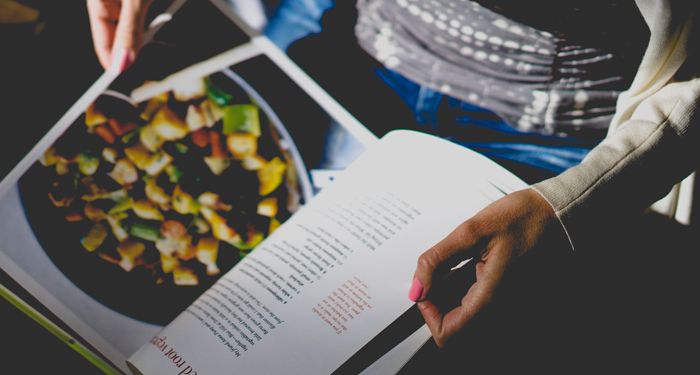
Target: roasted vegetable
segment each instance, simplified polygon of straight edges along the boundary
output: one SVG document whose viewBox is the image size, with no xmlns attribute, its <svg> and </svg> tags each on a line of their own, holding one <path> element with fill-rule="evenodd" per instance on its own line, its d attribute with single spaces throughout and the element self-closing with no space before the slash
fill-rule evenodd
<svg viewBox="0 0 700 375">
<path fill-rule="evenodd" d="M 233 133 L 226 136 L 226 140 L 227 148 L 236 159 L 243 159 L 249 157 L 254 157 L 257 153 L 258 139 L 255 135 L 247 133 Z"/>
<path fill-rule="evenodd" d="M 201 212 L 204 217 L 209 223 L 212 229 L 213 235 L 218 239 L 224 241 L 231 241 L 236 240 L 241 238 L 232 228 L 228 226 L 225 219 L 212 209 L 207 207 L 201 207 Z"/>
<path fill-rule="evenodd" d="M 259 190 L 259 195 L 264 196 L 274 191 L 281 183 L 283 181 L 284 173 L 286 169 L 286 164 L 276 157 L 256 172 L 260 181 Z"/>
<path fill-rule="evenodd" d="M 171 110 L 166 106 L 162 106 L 156 113 L 151 121 L 146 127 L 152 128 L 162 140 L 169 141 L 178 140 L 184 138 L 189 132 L 186 124 Z"/>
<path fill-rule="evenodd" d="M 95 223 L 91 228 L 86 236 L 81 239 L 81 244 L 87 251 L 91 252 L 95 250 L 101 246 L 106 238 L 108 233 L 104 225 L 100 223 Z"/>
<path fill-rule="evenodd" d="M 135 167 L 129 160 L 125 159 L 121 159 L 116 162 L 113 170 L 108 175 L 119 184 L 124 185 L 132 184 L 138 180 L 138 173 Z"/>
<path fill-rule="evenodd" d="M 199 206 L 198 204 L 191 195 L 182 190 L 179 185 L 174 188 L 172 199 L 172 206 L 175 211 L 183 215 L 190 214 L 195 214 L 199 211 Z"/>
<path fill-rule="evenodd" d="M 220 271 L 216 263 L 218 255 L 219 248 L 218 247 L 219 243 L 215 238 L 209 237 L 204 237 L 206 238 L 201 238 L 197 244 L 196 251 L 196 257 L 198 261 L 207 266 L 206 271 L 207 275 L 214 275 L 219 273 Z"/>
<path fill-rule="evenodd" d="M 215 103 L 219 106 L 222 107 L 226 106 L 232 100 L 232 95 L 221 89 L 212 84 L 211 80 L 208 77 L 205 81 L 207 90 L 207 96 Z"/>
<path fill-rule="evenodd" d="M 91 229 L 80 240 L 81 245 L 104 261 L 117 265 L 127 272 L 140 267 L 151 273 L 156 284 L 171 281 L 176 285 L 198 285 L 202 278 L 219 274 L 231 264 L 220 264 L 219 252 L 234 251 L 221 258 L 229 262 L 232 255 L 244 256 L 280 225 L 279 217 L 287 217 L 290 205 L 285 201 L 293 192 L 279 191 L 288 171 L 281 152 L 269 147 L 278 142 L 274 128 L 263 133 L 260 110 L 254 103 L 234 102 L 233 95 L 215 85 L 208 79 L 193 79 L 134 107 L 125 108 L 118 117 L 107 116 L 115 110 L 92 105 L 85 114 L 86 127 L 78 127 L 86 136 L 85 148 L 50 147 L 39 160 L 55 178 L 48 197 L 69 225 L 83 225 Z M 105 244 L 118 243 L 116 251 Z M 294 184 L 293 176 L 289 176 L 290 186 Z"/>
<path fill-rule="evenodd" d="M 185 80 L 179 82 L 177 86 L 173 87 L 173 94 L 176 100 L 181 101 L 187 101 L 205 96 L 207 89 L 206 84 L 204 80 L 200 78 L 193 79 Z"/>
<path fill-rule="evenodd" d="M 180 267 L 176 267 L 173 271 L 173 280 L 175 285 L 187 286 L 191 286 L 198 285 L 199 281 L 197 276 L 191 269 Z"/>
<path fill-rule="evenodd" d="M 260 215 L 272 218 L 276 216 L 278 211 L 277 201 L 277 197 L 268 197 L 259 202 L 257 208 L 257 213 Z"/>
<path fill-rule="evenodd" d="M 223 133 L 227 135 L 233 133 L 247 133 L 259 138 L 261 134 L 258 107 L 251 104 L 244 104 L 240 105 L 235 105 L 224 107 L 223 128 Z"/>
<path fill-rule="evenodd" d="M 156 242 L 160 237 L 158 228 L 142 222 L 134 222 L 129 229 L 129 233 L 131 236 L 153 242 Z"/>
<path fill-rule="evenodd" d="M 117 247 L 117 251 L 121 257 L 120 264 L 119 262 L 120 267 L 126 271 L 131 271 L 135 267 L 137 258 L 141 256 L 145 250 L 145 246 L 142 242 L 129 240 L 121 243 Z"/>
<path fill-rule="evenodd" d="M 164 220 L 164 217 L 157 207 L 153 203 L 148 200 L 140 200 L 133 203 L 132 211 L 139 217 L 143 219 L 150 220 L 155 220 L 160 221 Z"/>
<path fill-rule="evenodd" d="M 107 117 L 95 107 L 95 104 L 91 104 L 87 109 L 85 113 L 85 122 L 86 126 L 91 127 L 97 125 L 102 124 L 107 122 Z"/>
</svg>

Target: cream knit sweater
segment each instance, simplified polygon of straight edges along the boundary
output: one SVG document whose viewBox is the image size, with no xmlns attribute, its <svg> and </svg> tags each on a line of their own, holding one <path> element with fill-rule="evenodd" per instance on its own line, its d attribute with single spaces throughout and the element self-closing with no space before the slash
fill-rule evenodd
<svg viewBox="0 0 700 375">
<path fill-rule="evenodd" d="M 533 186 L 553 207 L 567 234 L 573 248 L 588 236 L 594 236 L 600 218 L 610 215 L 611 210 L 642 210 L 663 196 L 697 167 L 700 160 L 700 116 L 698 112 L 700 97 L 700 57 L 700 40 L 697 36 L 700 27 L 695 24 L 698 6 L 692 1 L 652 0 L 636 0 L 637 4 L 650 30 L 649 44 L 634 80 L 629 89 L 619 97 L 616 114 L 612 121 L 607 138 L 590 152 L 582 163 L 557 176 L 541 182 Z M 670 202 L 663 209 L 664 213 L 673 215 L 679 202 L 676 187 Z"/>
</svg>

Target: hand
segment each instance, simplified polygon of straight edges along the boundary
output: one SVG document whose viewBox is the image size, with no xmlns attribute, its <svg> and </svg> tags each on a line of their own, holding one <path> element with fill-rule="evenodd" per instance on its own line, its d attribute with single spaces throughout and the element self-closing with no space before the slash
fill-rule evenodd
<svg viewBox="0 0 700 375">
<path fill-rule="evenodd" d="M 152 0 L 87 0 L 88 11 L 95 50 L 101 65 L 106 69 L 113 63 L 113 58 L 120 58 L 118 69 L 122 72 L 133 62 L 141 46 L 146 14 Z"/>
<path fill-rule="evenodd" d="M 409 296 L 411 300 L 418 301 L 418 307 L 428 326 L 437 345 L 442 348 L 450 337 L 462 329 L 490 302 L 510 264 L 515 260 L 532 249 L 543 240 L 547 233 L 561 228 L 555 213 L 547 201 L 538 193 L 531 189 L 526 189 L 508 195 L 494 202 L 460 225 L 455 230 L 433 247 L 420 256 Z M 461 304 L 450 311 L 443 313 L 431 300 L 431 288 L 434 280 L 438 280 L 461 261 L 472 257 L 476 260 L 476 281 L 461 299 Z"/>
</svg>

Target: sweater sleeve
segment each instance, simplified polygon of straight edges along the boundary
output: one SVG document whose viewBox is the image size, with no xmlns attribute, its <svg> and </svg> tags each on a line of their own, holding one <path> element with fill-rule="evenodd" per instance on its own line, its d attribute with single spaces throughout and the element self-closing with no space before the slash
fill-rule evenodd
<svg viewBox="0 0 700 375">
<path fill-rule="evenodd" d="M 696 78 L 700 64 L 696 52 L 686 47 L 699 44 L 692 27 L 697 15 L 692 8 L 679 6 L 683 2 L 640 0 L 637 4 L 650 29 L 650 41 L 632 85 L 619 99 L 616 113 L 607 138 L 591 151 L 581 164 L 533 186 L 552 206 L 561 222 L 573 248 L 586 239 L 594 237 L 599 225 L 606 222 L 603 218 L 614 216 L 615 213 L 641 211 L 666 194 L 673 186 L 696 168 L 700 159 L 695 152 L 700 145 L 698 104 L 700 96 L 700 80 Z"/>
</svg>

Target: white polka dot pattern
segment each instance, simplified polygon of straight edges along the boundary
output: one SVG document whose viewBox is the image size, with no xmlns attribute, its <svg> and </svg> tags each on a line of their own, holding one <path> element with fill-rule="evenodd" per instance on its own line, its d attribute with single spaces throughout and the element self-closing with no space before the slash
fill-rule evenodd
<svg viewBox="0 0 700 375">
<path fill-rule="evenodd" d="M 524 130 L 555 134 L 570 130 L 576 131 L 582 127 L 606 128 L 614 111 L 616 99 L 629 77 L 611 73 L 606 67 L 614 63 L 615 53 L 570 42 L 565 37 L 550 30 L 539 30 L 503 16 L 473 1 L 463 0 L 358 0 L 358 22 L 355 30 L 360 45 L 386 66 L 421 84 L 463 100 L 491 109 L 512 125 Z"/>
</svg>

